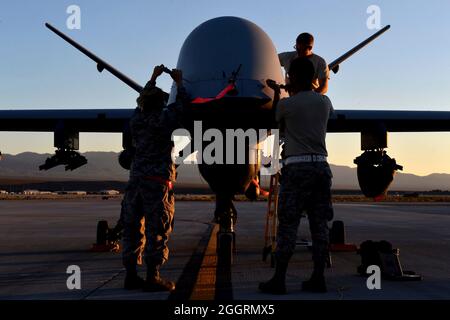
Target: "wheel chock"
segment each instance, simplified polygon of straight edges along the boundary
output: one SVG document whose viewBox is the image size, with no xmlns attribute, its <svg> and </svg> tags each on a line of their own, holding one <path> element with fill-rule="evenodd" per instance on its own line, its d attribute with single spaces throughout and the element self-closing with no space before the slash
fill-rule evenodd
<svg viewBox="0 0 450 320">
<path fill-rule="evenodd" d="M 332 252 L 356 252 L 358 247 L 354 244 L 350 244 L 346 243 L 346 234 L 345 229 L 344 222 L 339 220 L 333 221 L 332 227 L 330 231 L 330 243 L 329 250 Z"/>
<path fill-rule="evenodd" d="M 332 252 L 356 252 L 357 250 L 357 246 L 354 244 L 348 244 L 344 243 L 340 244 L 332 244 L 334 243 L 330 244 L 329 250 Z"/>
</svg>

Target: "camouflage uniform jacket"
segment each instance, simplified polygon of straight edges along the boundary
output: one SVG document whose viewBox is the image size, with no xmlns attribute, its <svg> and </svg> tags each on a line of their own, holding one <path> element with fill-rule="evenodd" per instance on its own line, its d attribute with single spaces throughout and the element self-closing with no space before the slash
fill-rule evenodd
<svg viewBox="0 0 450 320">
<path fill-rule="evenodd" d="M 163 110 L 154 108 L 147 111 L 143 111 L 137 107 L 130 121 L 131 134 L 135 148 L 135 155 L 131 166 L 130 175 L 130 179 L 139 178 L 146 176 L 156 176 L 168 180 L 175 181 L 176 175 L 175 166 L 172 160 L 172 150 L 174 145 L 171 137 L 173 130 L 182 126 L 183 106 L 188 100 L 188 96 L 184 87 L 179 87 L 176 102 L 166 106 Z M 145 87 L 141 95 L 155 87 L 149 82 Z"/>
</svg>

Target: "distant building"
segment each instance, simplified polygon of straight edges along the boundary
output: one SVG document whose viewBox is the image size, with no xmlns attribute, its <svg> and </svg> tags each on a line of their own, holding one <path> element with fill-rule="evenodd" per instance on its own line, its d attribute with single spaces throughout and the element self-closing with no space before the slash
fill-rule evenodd
<svg viewBox="0 0 450 320">
<path fill-rule="evenodd" d="M 53 192 L 49 191 L 40 191 L 40 193 L 38 194 L 43 195 L 50 195 L 55 194 Z"/>
<path fill-rule="evenodd" d="M 40 191 L 38 190 L 27 189 L 29 190 L 24 190 L 23 193 L 25 195 L 39 195 L 40 193 Z"/>
<path fill-rule="evenodd" d="M 120 193 L 120 191 L 116 190 L 104 190 L 100 191 L 100 194 L 103 195 L 119 195 Z"/>
<path fill-rule="evenodd" d="M 87 195 L 87 192 L 85 191 L 66 191 L 65 194 L 76 195 Z"/>
<path fill-rule="evenodd" d="M 54 194 L 53 192 L 49 191 L 42 191 L 38 190 L 28 189 L 29 190 L 24 190 L 23 193 L 25 195 L 49 195 Z"/>
</svg>

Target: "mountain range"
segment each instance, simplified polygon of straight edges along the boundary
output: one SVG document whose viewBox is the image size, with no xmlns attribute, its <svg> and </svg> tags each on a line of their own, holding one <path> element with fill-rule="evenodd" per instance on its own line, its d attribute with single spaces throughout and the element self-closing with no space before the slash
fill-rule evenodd
<svg viewBox="0 0 450 320">
<path fill-rule="evenodd" d="M 87 152 L 82 154 L 88 159 L 88 164 L 73 171 L 65 171 L 63 165 L 47 171 L 39 171 L 38 167 L 45 162 L 46 158 L 51 154 L 41 154 L 29 152 L 25 152 L 15 155 L 4 154 L 3 158 L 0 162 L 0 184 L 17 184 L 22 182 L 31 183 L 29 182 L 65 181 L 69 180 L 76 181 L 127 181 L 129 172 L 120 167 L 117 160 L 119 153 L 113 152 Z M 419 176 L 411 174 L 398 173 L 390 189 L 392 190 L 413 191 L 450 190 L 450 174 L 432 174 L 425 176 Z M 356 168 L 338 165 L 331 165 L 332 171 L 334 176 L 333 181 L 333 189 L 359 190 L 358 182 L 356 172 Z M 192 165 L 181 165 L 178 170 L 178 176 L 177 185 L 202 186 L 206 186 L 206 183 L 200 175 L 196 166 Z M 263 185 L 267 184 L 268 178 L 263 176 L 262 181 Z"/>
</svg>

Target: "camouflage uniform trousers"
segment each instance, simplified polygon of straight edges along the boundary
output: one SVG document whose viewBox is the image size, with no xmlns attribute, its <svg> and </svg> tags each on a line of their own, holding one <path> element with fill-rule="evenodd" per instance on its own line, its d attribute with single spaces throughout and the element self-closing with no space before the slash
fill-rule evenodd
<svg viewBox="0 0 450 320">
<path fill-rule="evenodd" d="M 169 250 L 167 245 L 169 236 L 173 229 L 174 217 L 174 196 L 172 190 L 167 186 L 156 181 L 146 180 L 143 178 L 132 178 L 129 182 L 124 196 L 122 218 L 124 227 L 122 240 L 123 244 L 123 265 L 127 268 L 131 268 L 135 267 L 143 252 L 145 263 L 149 266 L 159 267 L 168 260 Z"/>
<path fill-rule="evenodd" d="M 331 199 L 331 184 L 332 174 L 328 163 L 324 162 L 307 162 L 291 164 L 283 167 L 281 171 L 279 200 L 278 211 L 278 224 L 276 258 L 282 260 L 289 260 L 294 252 L 297 238 L 297 232 L 303 210 L 307 212 L 312 240 L 312 252 L 314 264 L 325 265 L 329 257 L 329 234 L 328 221 L 332 220 L 333 216 L 333 209 Z"/>
</svg>

